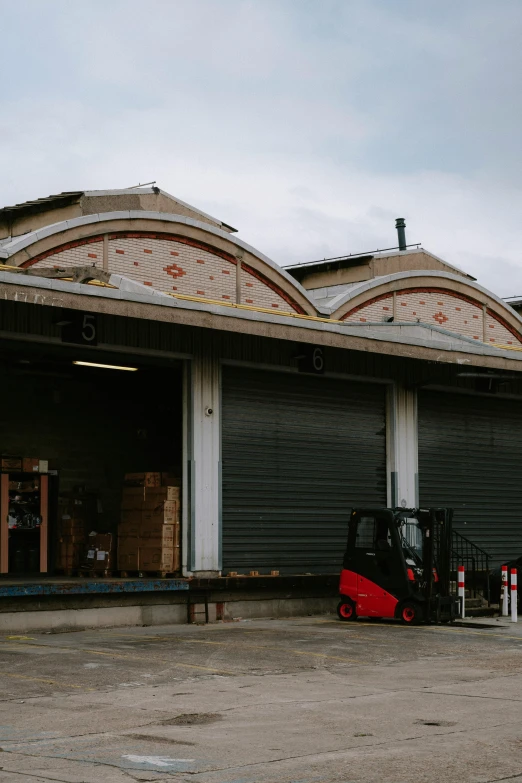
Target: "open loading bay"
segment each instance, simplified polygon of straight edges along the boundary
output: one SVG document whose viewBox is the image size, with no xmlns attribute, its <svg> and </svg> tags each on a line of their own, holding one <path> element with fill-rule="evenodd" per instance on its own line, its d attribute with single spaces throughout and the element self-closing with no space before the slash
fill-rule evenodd
<svg viewBox="0 0 522 783">
<path fill-rule="evenodd" d="M 0 547 L 0 573 L 14 577 L 27 577 L 41 574 L 110 576 L 121 573 L 177 574 L 180 569 L 180 516 L 182 453 L 182 364 L 172 361 L 163 365 L 127 355 L 85 351 L 80 348 L 33 345 L 3 341 L 0 354 L 4 399 L 0 428 L 2 449 Z"/>
</svg>

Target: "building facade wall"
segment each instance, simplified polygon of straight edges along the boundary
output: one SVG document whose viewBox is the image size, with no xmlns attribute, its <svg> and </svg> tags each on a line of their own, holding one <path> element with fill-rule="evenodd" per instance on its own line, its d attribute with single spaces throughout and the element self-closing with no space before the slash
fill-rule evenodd
<svg viewBox="0 0 522 783">
<path fill-rule="evenodd" d="M 191 493 L 185 493 L 185 504 L 190 510 L 187 520 L 186 539 L 187 571 L 208 573 L 219 571 L 221 562 L 220 502 L 221 464 L 219 449 L 221 408 L 220 379 L 222 363 L 297 374 L 298 361 L 294 342 L 209 330 L 99 314 L 99 351 L 120 349 L 122 358 L 138 350 L 152 362 L 155 352 L 163 357 L 184 358 L 191 367 L 191 381 L 185 399 L 187 425 L 191 445 L 185 452 L 184 475 L 190 477 Z M 468 392 L 466 398 L 473 407 L 475 378 L 460 377 L 453 366 L 387 356 L 377 356 L 360 352 L 329 348 L 324 350 L 326 375 L 348 385 L 356 381 L 387 384 L 390 394 L 386 433 L 388 449 L 387 472 L 394 491 L 388 494 L 388 503 L 417 505 L 417 408 L 415 387 L 436 383 L 446 388 Z M 17 302 L 5 301 L 0 316 L 0 326 L 5 338 L 10 331 L 31 341 L 39 338 L 59 345 L 60 328 L 57 324 L 54 308 Z M 501 391 L 518 399 L 522 398 L 522 384 L 511 378 Z M 314 448 L 314 438 L 310 436 L 310 448 Z M 297 376 L 306 385 L 306 376 Z"/>
</svg>

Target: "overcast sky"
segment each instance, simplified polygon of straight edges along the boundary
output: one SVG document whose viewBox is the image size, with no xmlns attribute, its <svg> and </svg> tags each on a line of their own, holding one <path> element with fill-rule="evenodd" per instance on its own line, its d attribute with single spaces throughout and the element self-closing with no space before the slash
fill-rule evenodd
<svg viewBox="0 0 522 783">
<path fill-rule="evenodd" d="M 2 99 L 0 114 L 0 206 L 68 190 L 120 188 L 155 179 L 161 188 L 239 228 L 239 236 L 282 264 L 396 245 L 395 217 L 406 217 L 408 242 L 417 242 L 449 262 L 461 266 L 502 297 L 522 293 L 522 0 L 104 0 L 0 0 Z"/>
</svg>

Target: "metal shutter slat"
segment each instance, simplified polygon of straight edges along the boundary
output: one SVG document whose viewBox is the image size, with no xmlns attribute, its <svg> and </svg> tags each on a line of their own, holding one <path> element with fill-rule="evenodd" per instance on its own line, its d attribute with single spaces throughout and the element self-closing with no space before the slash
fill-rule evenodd
<svg viewBox="0 0 522 783">
<path fill-rule="evenodd" d="M 282 573 L 331 573 L 339 570 L 345 545 L 349 509 L 354 505 L 386 505 L 385 391 L 384 386 L 231 367 L 223 367 L 222 478 L 223 516 L 223 569 L 240 571 L 277 569 Z"/>
<path fill-rule="evenodd" d="M 420 501 L 422 505 L 448 505 L 455 509 L 454 525 L 456 530 L 487 551 L 497 563 L 522 554 L 522 406 L 518 401 L 426 391 L 421 391 L 419 395 L 418 419 L 419 423 L 419 481 Z"/>
</svg>

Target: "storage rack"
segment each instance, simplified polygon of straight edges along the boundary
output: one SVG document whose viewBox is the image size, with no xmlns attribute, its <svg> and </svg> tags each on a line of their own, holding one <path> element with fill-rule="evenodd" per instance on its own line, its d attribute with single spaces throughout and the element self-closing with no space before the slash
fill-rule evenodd
<svg viewBox="0 0 522 783">
<path fill-rule="evenodd" d="M 10 473 L 1 473 L 0 478 L 0 574 L 9 574 L 9 529 L 8 525 L 9 507 L 9 482 L 15 480 L 22 482 L 38 478 L 40 502 L 39 509 L 41 520 L 39 527 L 39 573 L 47 573 L 48 569 L 48 519 L 49 489 L 48 474 L 42 473 L 24 473 L 17 470 Z"/>
</svg>

